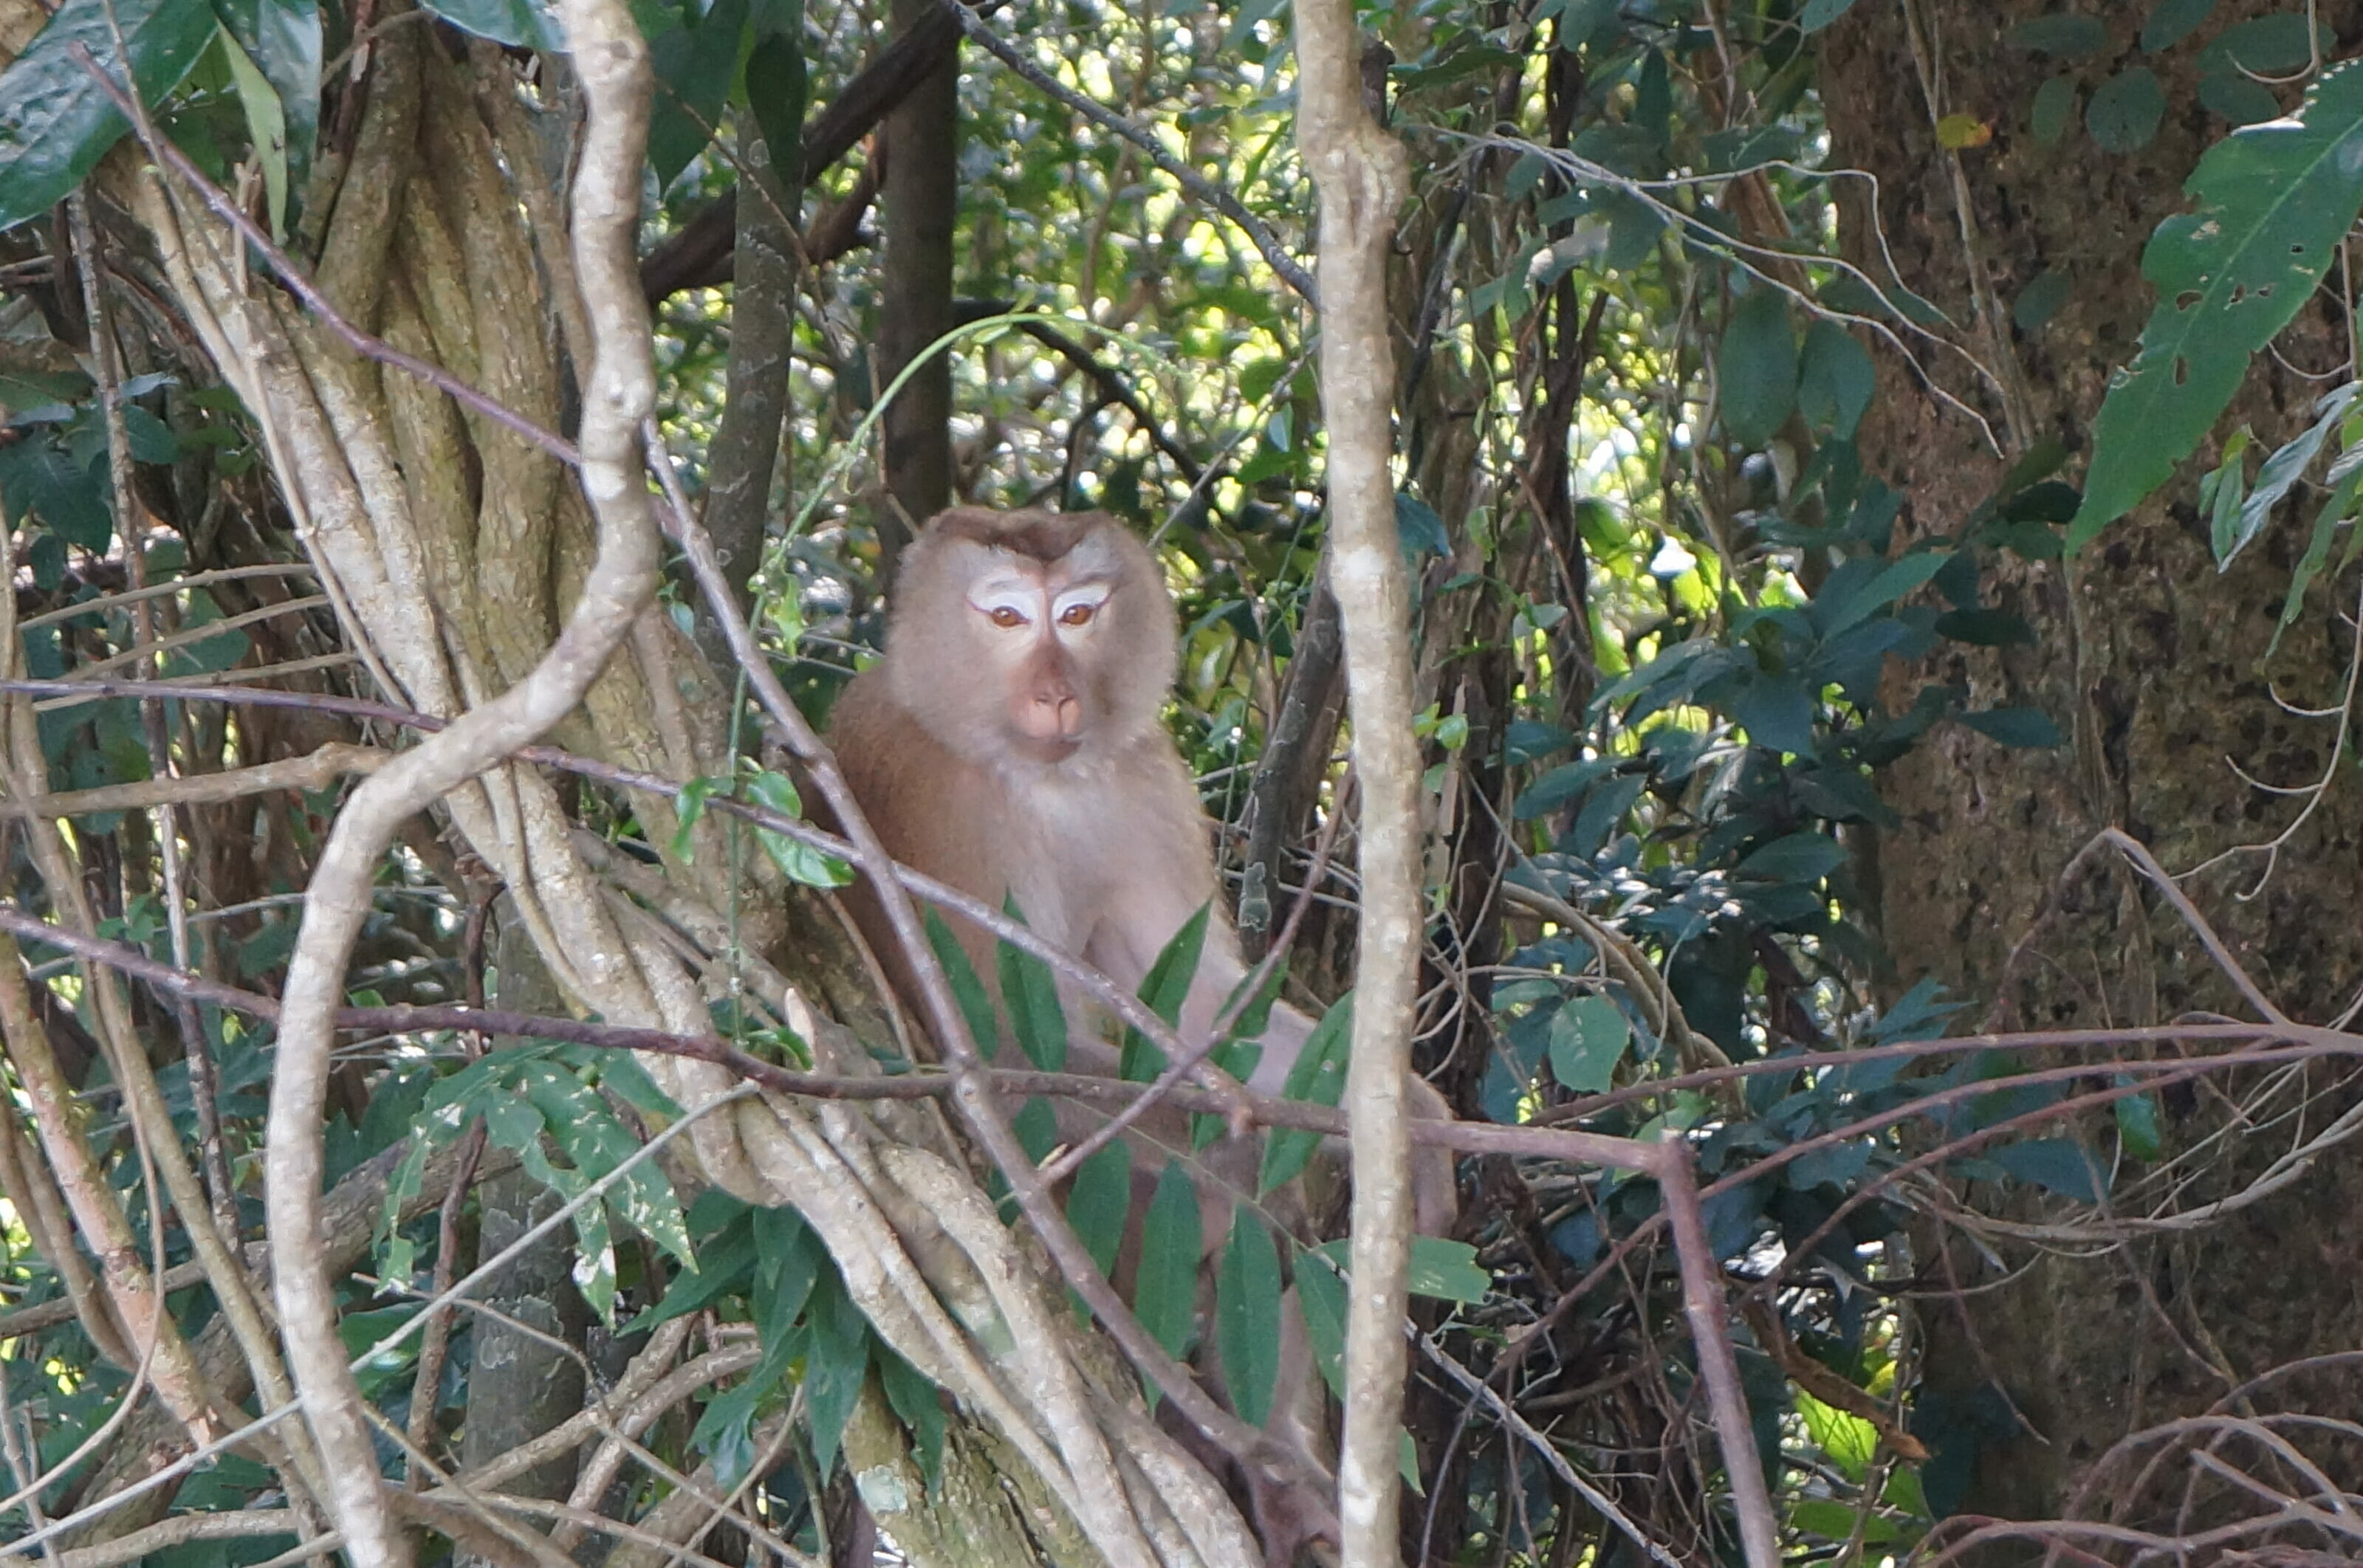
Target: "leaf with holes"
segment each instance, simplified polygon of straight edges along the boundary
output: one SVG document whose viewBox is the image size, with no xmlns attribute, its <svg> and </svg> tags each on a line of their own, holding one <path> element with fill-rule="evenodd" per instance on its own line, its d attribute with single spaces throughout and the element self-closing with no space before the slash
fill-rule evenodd
<svg viewBox="0 0 2363 1568">
<path fill-rule="evenodd" d="M 72 191 L 129 127 L 98 82 L 74 56 L 80 44 L 109 79 L 120 83 L 125 71 L 114 41 L 119 26 L 134 89 L 143 101 L 153 104 L 179 83 L 215 33 L 216 18 L 205 0 L 65 0 L 0 77 L 0 229 L 44 213 Z"/>
<path fill-rule="evenodd" d="M 2297 116 L 2236 130 L 2207 150 L 2186 187 L 2199 205 L 2159 225 L 2145 250 L 2142 271 L 2160 293 L 2134 363 L 2114 378 L 2097 420 L 2084 499 L 2069 532 L 2069 547 L 2080 547 L 2156 489 L 2198 445 L 2244 379 L 2250 358 L 2289 323 L 2312 295 L 2363 202 L 2363 62 L 2349 62 L 2323 76 Z"/>
</svg>

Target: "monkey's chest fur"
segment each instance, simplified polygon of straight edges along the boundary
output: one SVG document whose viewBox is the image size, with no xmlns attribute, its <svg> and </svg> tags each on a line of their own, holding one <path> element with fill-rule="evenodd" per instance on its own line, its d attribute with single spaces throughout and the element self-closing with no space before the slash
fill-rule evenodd
<svg viewBox="0 0 2363 1568">
<path fill-rule="evenodd" d="M 1124 986 L 1136 987 L 1175 931 L 1216 891 L 1211 845 L 1194 790 L 1169 739 L 1160 731 L 1083 747 L 1060 763 L 967 756 L 947 745 L 897 703 L 874 671 L 856 679 L 838 701 L 830 735 L 854 795 L 893 857 L 998 908 L 1013 899 L 1026 923 L 1050 942 L 1093 963 Z M 899 984 L 897 955 L 873 901 L 857 890 L 852 905 L 867 937 Z M 997 968 L 986 934 L 954 916 L 949 922 L 989 986 Z M 1212 941 L 1227 948 L 1229 929 L 1217 910 Z"/>
</svg>

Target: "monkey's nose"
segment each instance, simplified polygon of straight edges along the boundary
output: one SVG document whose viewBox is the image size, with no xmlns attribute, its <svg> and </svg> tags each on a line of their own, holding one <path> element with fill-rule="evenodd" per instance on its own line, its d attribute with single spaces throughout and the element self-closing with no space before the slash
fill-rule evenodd
<svg viewBox="0 0 2363 1568">
<path fill-rule="evenodd" d="M 1021 729 L 1028 738 L 1040 741 L 1073 740 L 1081 732 L 1081 710 L 1079 701 L 1069 691 L 1052 690 L 1037 692 L 1019 714 Z"/>
</svg>

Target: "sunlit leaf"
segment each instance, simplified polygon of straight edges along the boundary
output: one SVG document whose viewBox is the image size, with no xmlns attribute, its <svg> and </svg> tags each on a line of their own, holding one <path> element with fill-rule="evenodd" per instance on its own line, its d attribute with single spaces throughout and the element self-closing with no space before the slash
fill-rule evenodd
<svg viewBox="0 0 2363 1568">
<path fill-rule="evenodd" d="M 2363 202 L 2363 62 L 2349 62 L 2319 79 L 2297 116 L 2236 130 L 2207 150 L 2187 185 L 2197 210 L 2161 222 L 2145 250 L 2142 271 L 2160 293 L 2134 363 L 2114 378 L 2097 420 L 2084 500 L 2069 534 L 2071 547 L 2086 542 L 2158 487 L 2198 444 L 2243 380 L 2251 356 L 2288 324 L 2311 296 Z"/>
</svg>

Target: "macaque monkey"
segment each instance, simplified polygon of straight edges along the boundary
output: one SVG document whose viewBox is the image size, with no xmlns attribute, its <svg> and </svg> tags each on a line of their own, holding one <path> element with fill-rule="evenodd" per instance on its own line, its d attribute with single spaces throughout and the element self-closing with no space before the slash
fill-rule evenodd
<svg viewBox="0 0 2363 1568">
<path fill-rule="evenodd" d="M 1203 1045 L 1246 970 L 1218 891 L 1210 833 L 1192 779 L 1159 715 L 1178 668 L 1175 610 L 1148 549 L 1108 514 L 954 508 L 937 516 L 902 557 L 882 662 L 853 679 L 837 704 L 830 738 L 851 790 L 891 856 L 997 908 L 1011 895 L 1032 929 L 1135 992 L 1172 935 L 1203 906 L 1212 904 L 1197 973 L 1180 1015 L 1179 1035 L 1193 1051 Z M 1317 1452 L 1320 1394 L 1302 1337 L 1284 1349 L 1272 1426 Z M 1301 1011 L 1275 1003 L 1248 1085 L 1259 1093 L 1279 1093 L 1314 1027 Z M 1220 1245 L 1234 1197 L 1253 1197 L 1253 1151 L 1215 1149 L 1200 1165 L 1237 1189 L 1217 1194 L 1202 1176 L 1208 1247 Z M 1456 1199 L 1449 1157 L 1425 1150 L 1414 1180 L 1422 1230 L 1449 1227 Z M 851 904 L 866 937 L 907 998 L 906 966 L 875 904 L 857 889 Z M 1070 1043 L 1073 1068 L 1115 1076 L 1117 1052 L 1085 1028 Z M 991 937 L 955 919 L 952 923 L 989 987 L 995 973 Z M 1166 1149 L 1190 1149 L 1182 1118 L 1144 1118 L 1138 1132 Z M 1161 1157 L 1136 1160 L 1135 1234 Z M 1420 1115 L 1449 1116 L 1440 1096 L 1414 1080 Z M 1060 1128 L 1079 1138 L 1098 1118 L 1069 1111 Z"/>
</svg>

